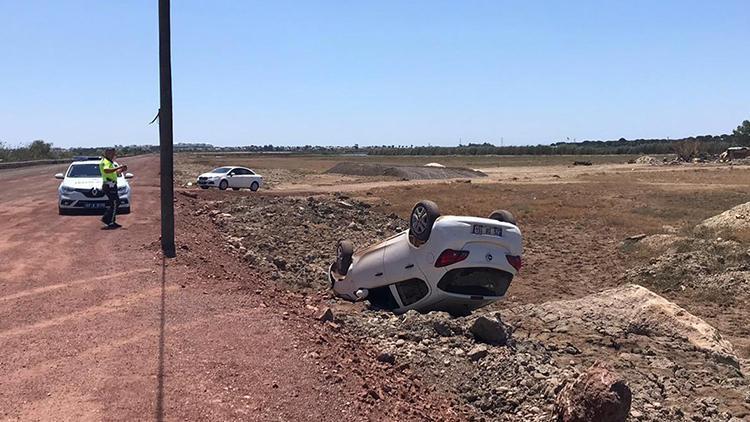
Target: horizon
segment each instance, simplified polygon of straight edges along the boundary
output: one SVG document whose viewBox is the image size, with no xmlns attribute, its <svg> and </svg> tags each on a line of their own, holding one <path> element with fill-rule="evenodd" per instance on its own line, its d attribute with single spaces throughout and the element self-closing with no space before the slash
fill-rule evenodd
<svg viewBox="0 0 750 422">
<path fill-rule="evenodd" d="M 543 145 L 565 141 L 680 138 L 727 134 L 750 116 L 750 81 L 745 75 L 750 59 L 741 53 L 750 34 L 746 19 L 750 6 L 740 0 L 713 3 L 681 2 L 602 4 L 587 1 L 574 4 L 489 2 L 455 4 L 447 2 L 383 3 L 374 4 L 225 2 L 209 4 L 191 0 L 172 5 L 172 34 L 175 143 L 208 143 L 218 147 L 259 145 L 292 146 L 452 145 L 487 142 L 498 146 Z M 126 4 L 37 1 L 0 3 L 0 36 L 11 41 L 0 46 L 0 98 L 0 141 L 14 146 L 41 139 L 60 148 L 158 144 L 158 125 L 147 125 L 158 109 L 157 3 L 143 0 Z"/>
</svg>

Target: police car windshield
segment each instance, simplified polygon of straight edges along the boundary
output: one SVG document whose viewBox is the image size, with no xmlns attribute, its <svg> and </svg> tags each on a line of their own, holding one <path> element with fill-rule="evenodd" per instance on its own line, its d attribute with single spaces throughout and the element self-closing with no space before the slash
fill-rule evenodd
<svg viewBox="0 0 750 422">
<path fill-rule="evenodd" d="M 230 169 L 231 171 L 231 167 L 219 167 L 221 168 L 217 168 L 211 171 L 211 173 L 227 173 Z"/>
<path fill-rule="evenodd" d="M 79 164 L 71 166 L 68 172 L 67 177 L 76 178 L 88 178 L 101 177 L 101 175 L 98 164 Z M 119 176 L 122 177 L 122 175 Z"/>
</svg>

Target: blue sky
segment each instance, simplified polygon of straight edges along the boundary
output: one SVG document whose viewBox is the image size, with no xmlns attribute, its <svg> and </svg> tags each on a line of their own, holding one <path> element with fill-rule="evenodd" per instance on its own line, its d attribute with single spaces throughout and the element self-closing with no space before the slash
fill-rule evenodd
<svg viewBox="0 0 750 422">
<path fill-rule="evenodd" d="M 565 140 L 667 137 L 728 133 L 750 114 L 750 55 L 746 54 L 750 33 L 750 1 L 581 1 L 577 2 L 459 1 L 206 1 L 172 0 L 175 141 L 209 142 L 216 145 L 275 144 L 370 145 L 374 144 L 441 145 L 485 141 L 507 145 L 536 144 Z M 158 143 L 158 128 L 147 125 L 158 109 L 157 1 L 0 0 L 0 140 L 15 145 L 42 138 L 59 146 Z"/>
</svg>

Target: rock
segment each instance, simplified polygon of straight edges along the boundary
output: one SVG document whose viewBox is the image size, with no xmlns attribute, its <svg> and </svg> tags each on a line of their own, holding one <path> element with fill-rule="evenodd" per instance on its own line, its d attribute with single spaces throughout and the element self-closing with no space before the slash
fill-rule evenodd
<svg viewBox="0 0 750 422">
<path fill-rule="evenodd" d="M 597 361 L 574 381 L 563 388 L 555 399 L 554 413 L 560 422 L 591 422 L 598 421 L 623 422 L 627 419 L 630 409 L 632 398 L 630 389 L 623 379 L 602 362 Z"/>
<path fill-rule="evenodd" d="M 507 342 L 509 331 L 507 326 L 498 319 L 494 318 L 491 319 L 484 316 L 480 316 L 471 324 L 470 331 L 476 340 L 482 342 L 493 345 L 505 345 Z"/>
<path fill-rule="evenodd" d="M 449 337 L 455 335 L 450 325 L 445 321 L 441 320 L 437 320 L 432 323 L 433 328 L 437 334 L 443 337 Z"/>
<path fill-rule="evenodd" d="M 626 240 L 631 241 L 638 241 L 647 237 L 647 234 L 645 234 L 641 233 L 643 234 L 638 234 L 627 237 Z"/>
<path fill-rule="evenodd" d="M 283 257 L 278 256 L 273 258 L 273 263 L 279 270 L 283 270 L 286 269 L 287 264 Z"/>
<path fill-rule="evenodd" d="M 473 361 L 478 361 L 487 356 L 488 354 L 488 350 L 486 346 L 480 345 L 476 345 L 469 351 L 467 355 L 470 360 Z"/>
<path fill-rule="evenodd" d="M 395 357 L 392 353 L 384 351 L 379 353 L 376 358 L 379 362 L 387 363 L 391 364 L 395 364 Z"/>
<path fill-rule="evenodd" d="M 323 311 L 318 314 L 317 319 L 323 322 L 332 321 L 334 320 L 334 315 L 331 309 L 327 307 L 323 309 Z"/>
</svg>

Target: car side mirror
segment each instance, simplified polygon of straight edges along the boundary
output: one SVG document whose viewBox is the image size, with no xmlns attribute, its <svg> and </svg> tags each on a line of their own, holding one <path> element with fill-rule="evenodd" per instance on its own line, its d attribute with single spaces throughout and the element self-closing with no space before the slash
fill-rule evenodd
<svg viewBox="0 0 750 422">
<path fill-rule="evenodd" d="M 131 173 L 126 173 L 125 175 L 125 179 L 131 179 L 135 176 Z"/>
<path fill-rule="evenodd" d="M 57 179 L 62 179 L 60 180 L 64 179 L 64 174 L 62 173 L 58 173 L 53 176 Z"/>
</svg>

